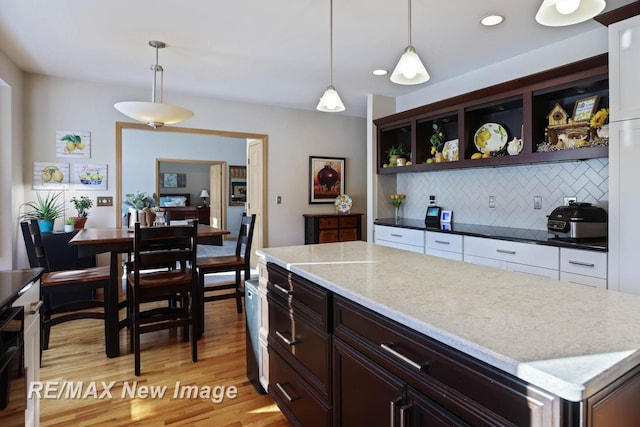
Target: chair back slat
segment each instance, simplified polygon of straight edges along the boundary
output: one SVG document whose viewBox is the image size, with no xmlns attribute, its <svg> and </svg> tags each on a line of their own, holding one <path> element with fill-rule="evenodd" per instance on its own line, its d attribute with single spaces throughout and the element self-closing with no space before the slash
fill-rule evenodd
<svg viewBox="0 0 640 427">
<path fill-rule="evenodd" d="M 236 256 L 244 258 L 247 263 L 250 257 L 251 253 L 251 249 L 256 215 L 254 214 L 247 216 L 246 213 L 243 213 L 241 221 L 241 225 L 236 247 Z"/>
<path fill-rule="evenodd" d="M 190 225 L 151 227 L 141 227 L 139 222 L 135 224 L 134 235 L 134 255 L 133 268 L 136 275 L 141 270 L 163 267 L 170 265 L 179 265 L 182 270 L 190 264 L 195 266 L 197 251 L 197 220 Z"/>
<path fill-rule="evenodd" d="M 38 266 L 42 268 L 47 272 L 51 271 L 49 263 L 46 255 L 42 237 L 37 220 L 31 219 L 28 225 L 29 230 L 32 240 L 34 249 L 34 253 Z"/>
<path fill-rule="evenodd" d="M 20 224 L 26 249 L 30 267 L 35 268 L 40 266 L 36 254 L 32 236 L 30 230 L 28 221 L 22 221 Z"/>
</svg>

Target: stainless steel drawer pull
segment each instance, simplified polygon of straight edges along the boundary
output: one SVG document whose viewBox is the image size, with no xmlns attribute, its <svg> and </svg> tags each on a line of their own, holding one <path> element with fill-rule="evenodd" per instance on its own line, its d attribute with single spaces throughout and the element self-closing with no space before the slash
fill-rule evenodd
<svg viewBox="0 0 640 427">
<path fill-rule="evenodd" d="M 281 332 L 277 331 L 275 333 L 278 338 L 279 338 L 285 343 L 290 346 L 292 346 L 296 344 L 298 342 L 295 340 L 290 340 L 285 337 Z"/>
<path fill-rule="evenodd" d="M 31 306 L 31 310 L 27 311 L 26 314 L 32 315 L 37 314 L 44 303 L 43 301 L 39 301 L 36 303 L 32 303 Z"/>
<path fill-rule="evenodd" d="M 395 237 L 403 237 L 403 235 L 397 234 L 395 234 L 391 233 L 390 236 Z"/>
<path fill-rule="evenodd" d="M 442 244 L 450 245 L 449 244 L 451 243 L 447 241 L 435 240 L 435 243 Z"/>
<path fill-rule="evenodd" d="M 569 260 L 569 264 L 577 265 L 581 266 L 590 267 L 595 267 L 595 264 L 591 263 L 583 262 L 579 261 Z"/>
<path fill-rule="evenodd" d="M 290 295 L 294 292 L 291 290 L 285 289 L 285 288 L 279 285 L 274 283 L 274 285 L 273 283 L 274 288 L 283 293 L 286 295 Z"/>
<path fill-rule="evenodd" d="M 417 370 L 420 371 L 422 370 L 422 365 L 412 360 L 406 356 L 398 352 L 390 347 L 389 345 L 385 344 L 380 344 L 380 347 L 395 357 L 406 363 Z"/>
<path fill-rule="evenodd" d="M 281 393 L 288 401 L 289 402 L 293 402 L 295 399 L 288 394 L 282 385 L 278 382 L 277 381 L 276 386 Z"/>
<path fill-rule="evenodd" d="M 516 251 L 500 249 L 495 250 L 499 253 L 509 254 L 511 255 L 515 255 L 516 253 Z"/>
</svg>

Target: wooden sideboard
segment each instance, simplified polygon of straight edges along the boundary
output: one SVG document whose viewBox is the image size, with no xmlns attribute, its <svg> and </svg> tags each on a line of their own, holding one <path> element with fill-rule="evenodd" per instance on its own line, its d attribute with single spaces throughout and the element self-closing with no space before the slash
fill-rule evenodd
<svg viewBox="0 0 640 427">
<path fill-rule="evenodd" d="M 363 214 L 358 213 L 338 214 L 304 214 L 305 228 L 305 244 L 328 243 L 361 240 L 361 218 Z"/>
<path fill-rule="evenodd" d="M 169 219 L 177 220 L 192 219 L 197 218 L 200 224 L 210 225 L 210 207 L 207 206 L 203 207 L 198 207 L 188 206 L 186 207 L 166 207 L 164 208 L 167 213 Z"/>
</svg>

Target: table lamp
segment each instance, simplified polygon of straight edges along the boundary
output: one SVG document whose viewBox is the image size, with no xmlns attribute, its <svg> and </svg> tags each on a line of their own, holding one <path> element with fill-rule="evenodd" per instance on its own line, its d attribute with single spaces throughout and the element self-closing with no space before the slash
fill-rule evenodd
<svg viewBox="0 0 640 427">
<path fill-rule="evenodd" d="M 202 205 L 206 207 L 207 206 L 206 202 L 206 198 L 210 197 L 209 196 L 208 190 L 204 189 L 202 190 L 201 191 L 200 196 L 202 199 Z"/>
</svg>

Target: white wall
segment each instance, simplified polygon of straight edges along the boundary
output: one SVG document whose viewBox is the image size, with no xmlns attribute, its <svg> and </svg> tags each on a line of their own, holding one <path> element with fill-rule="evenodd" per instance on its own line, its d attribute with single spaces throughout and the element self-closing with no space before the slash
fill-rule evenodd
<svg viewBox="0 0 640 427">
<path fill-rule="evenodd" d="M 24 194 L 22 176 L 23 134 L 23 74 L 0 50 L 0 201 L 0 221 L 3 225 L 0 229 L 0 270 L 12 269 L 18 264 L 23 264 L 26 257 L 19 226 L 19 207 L 24 201 Z"/>
<path fill-rule="evenodd" d="M 308 205 L 308 160 L 310 155 L 346 157 L 347 191 L 354 201 L 354 211 L 364 212 L 366 205 L 366 124 L 364 119 L 337 114 L 303 111 L 212 99 L 173 93 L 169 85 L 165 90 L 165 101 L 194 110 L 196 116 L 179 125 L 186 127 L 263 134 L 268 134 L 268 246 L 284 246 L 304 243 L 302 213 L 334 212 L 332 205 Z M 25 146 L 23 182 L 27 183 L 26 198 L 31 199 L 35 194 L 30 190 L 31 180 L 30 174 L 32 162 L 55 160 L 55 133 L 57 129 L 85 130 L 91 132 L 92 144 L 92 162 L 108 164 L 111 170 L 115 164 L 115 122 L 128 120 L 112 107 L 115 102 L 126 100 L 148 100 L 148 88 L 136 88 L 63 79 L 40 75 L 26 74 L 25 79 Z M 115 207 L 92 208 L 89 227 L 114 226 L 116 221 Z M 115 175 L 110 173 L 106 192 L 92 192 L 89 196 L 106 195 L 115 196 Z M 282 204 L 276 205 L 276 195 L 282 196 Z M 68 192 L 65 197 L 67 201 L 76 192 Z"/>
</svg>

